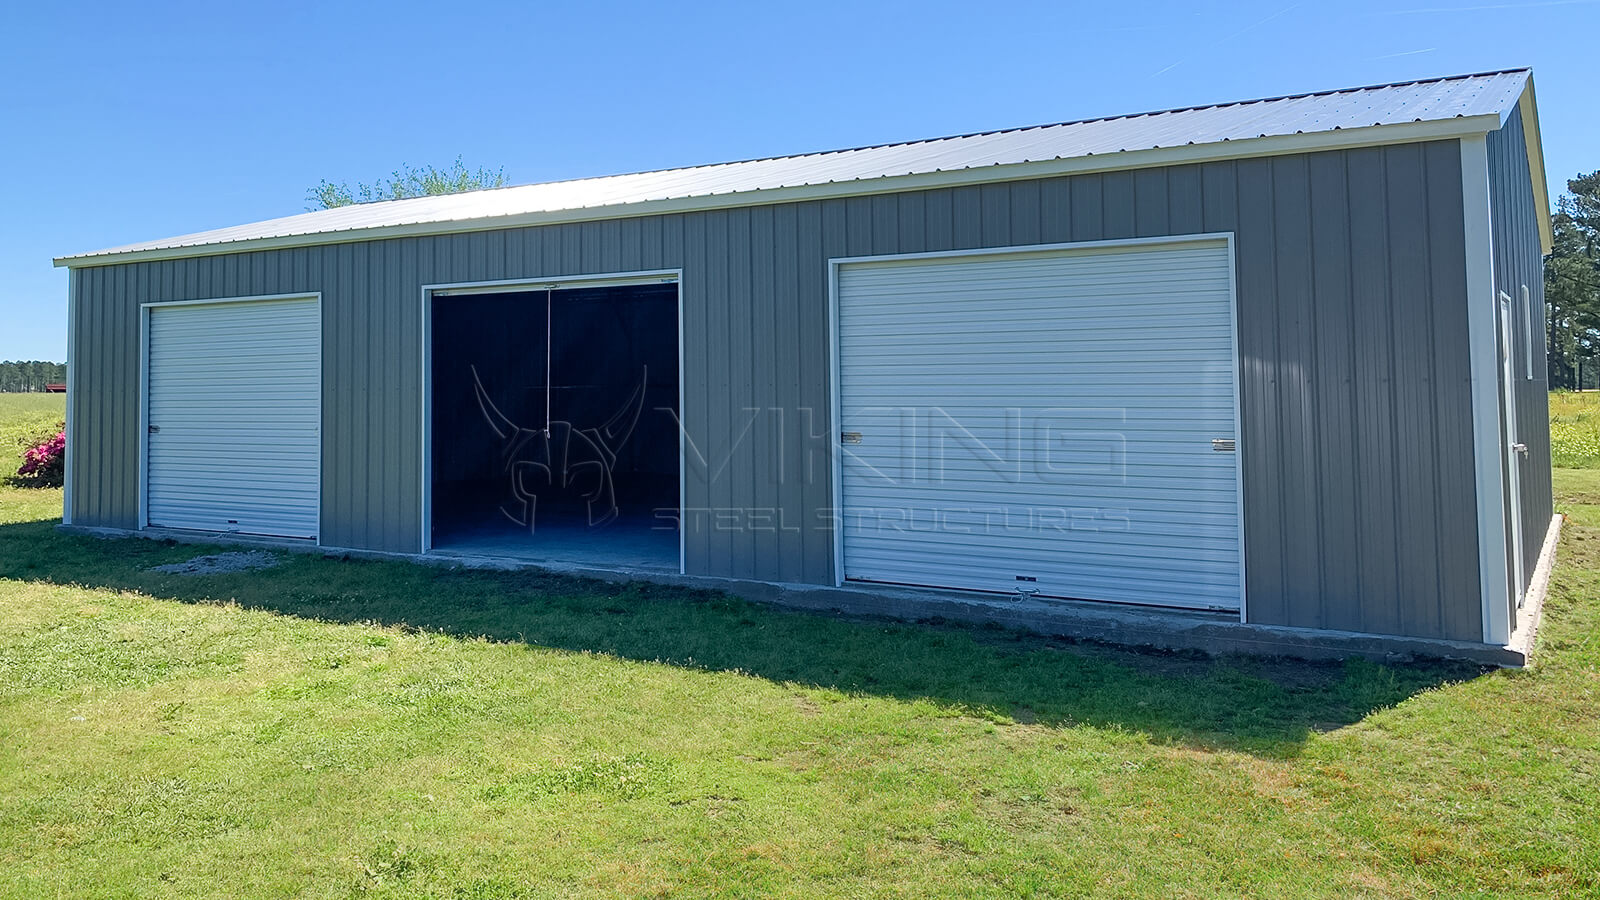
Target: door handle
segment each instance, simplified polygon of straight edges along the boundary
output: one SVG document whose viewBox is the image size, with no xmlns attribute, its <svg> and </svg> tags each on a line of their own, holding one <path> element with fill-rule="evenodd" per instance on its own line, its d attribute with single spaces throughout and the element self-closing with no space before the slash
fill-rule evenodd
<svg viewBox="0 0 1600 900">
<path fill-rule="evenodd" d="M 1519 442 L 1512 444 L 1511 449 L 1515 452 L 1520 454 L 1527 455 L 1529 451 L 1528 446 L 1524 443 Z"/>
</svg>

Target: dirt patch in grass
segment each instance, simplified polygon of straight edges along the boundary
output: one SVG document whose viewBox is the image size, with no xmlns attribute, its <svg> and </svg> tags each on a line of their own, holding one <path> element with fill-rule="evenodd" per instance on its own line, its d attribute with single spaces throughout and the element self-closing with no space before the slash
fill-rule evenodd
<svg viewBox="0 0 1600 900">
<path fill-rule="evenodd" d="M 184 562 L 151 567 L 150 571 L 166 574 L 203 575 L 227 574 L 277 567 L 282 561 L 276 554 L 260 551 L 241 551 L 199 556 Z"/>
</svg>

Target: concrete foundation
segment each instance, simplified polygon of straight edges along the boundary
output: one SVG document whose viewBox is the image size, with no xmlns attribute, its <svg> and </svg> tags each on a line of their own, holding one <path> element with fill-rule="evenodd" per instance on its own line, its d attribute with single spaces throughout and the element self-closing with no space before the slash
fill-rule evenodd
<svg viewBox="0 0 1600 900">
<path fill-rule="evenodd" d="M 1528 665 L 1561 523 L 1558 515 L 1552 521 L 1533 586 L 1524 605 L 1524 627 L 1505 645 L 1248 624 L 1240 622 L 1235 614 L 1077 601 L 1035 600 L 963 592 L 849 584 L 841 587 L 773 583 L 673 574 L 655 566 L 636 568 L 526 558 L 519 555 L 399 554 L 318 546 L 309 542 L 151 528 L 138 531 L 60 525 L 63 532 L 115 538 L 143 537 L 199 544 L 269 547 L 288 551 L 494 569 L 533 568 L 613 582 L 637 580 L 720 591 L 755 602 L 855 617 L 879 617 L 913 621 L 943 620 L 1004 626 L 1059 637 L 1127 646 L 1324 660 L 1357 657 L 1393 663 L 1434 657 L 1504 667 Z"/>
</svg>

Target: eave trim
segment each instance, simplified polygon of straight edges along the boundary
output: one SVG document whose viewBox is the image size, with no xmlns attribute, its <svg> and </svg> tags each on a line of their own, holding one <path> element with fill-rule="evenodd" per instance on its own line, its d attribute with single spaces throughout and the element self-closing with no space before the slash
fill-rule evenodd
<svg viewBox="0 0 1600 900">
<path fill-rule="evenodd" d="M 55 267 L 79 268 L 422 236 L 427 236 L 754 206 L 1133 169 L 1480 136 L 1501 127 L 1501 116 L 1494 114 L 1474 116 L 1169 147 L 933 172 L 754 190 L 482 218 L 402 224 L 113 252 L 95 252 L 54 258 Z"/>
<path fill-rule="evenodd" d="M 1521 111 L 1522 125 L 1531 182 L 1536 204 L 1536 216 L 1542 251 L 1546 256 L 1553 251 L 1553 226 L 1549 194 L 1533 80 L 1531 72 L 1516 107 Z"/>
</svg>

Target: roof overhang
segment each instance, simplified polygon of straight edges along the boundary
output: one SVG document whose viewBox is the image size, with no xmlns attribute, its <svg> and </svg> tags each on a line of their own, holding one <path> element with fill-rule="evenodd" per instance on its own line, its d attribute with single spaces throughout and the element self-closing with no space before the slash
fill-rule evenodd
<svg viewBox="0 0 1600 900">
<path fill-rule="evenodd" d="M 428 236 L 774 204 L 1155 167 L 1459 138 L 1485 134 L 1503 126 L 1504 115 L 1487 114 L 1137 150 L 932 172 L 516 214 L 303 233 L 231 241 L 71 255 L 52 260 L 57 267 L 80 268 L 420 236 Z M 1530 167 L 1537 167 L 1534 186 L 1542 199 L 1541 232 L 1549 249 L 1549 214 L 1530 82 L 1521 99 L 1531 112 L 1524 115 L 1525 133 L 1530 134 Z"/>
<path fill-rule="evenodd" d="M 1530 71 L 1524 89 L 1515 108 L 1520 111 L 1525 144 L 1536 207 L 1536 217 L 1543 254 L 1547 255 L 1553 251 L 1553 228 L 1550 203 L 1533 79 Z M 1502 119 L 1508 119 L 1512 108 L 1508 108 Z"/>
</svg>

